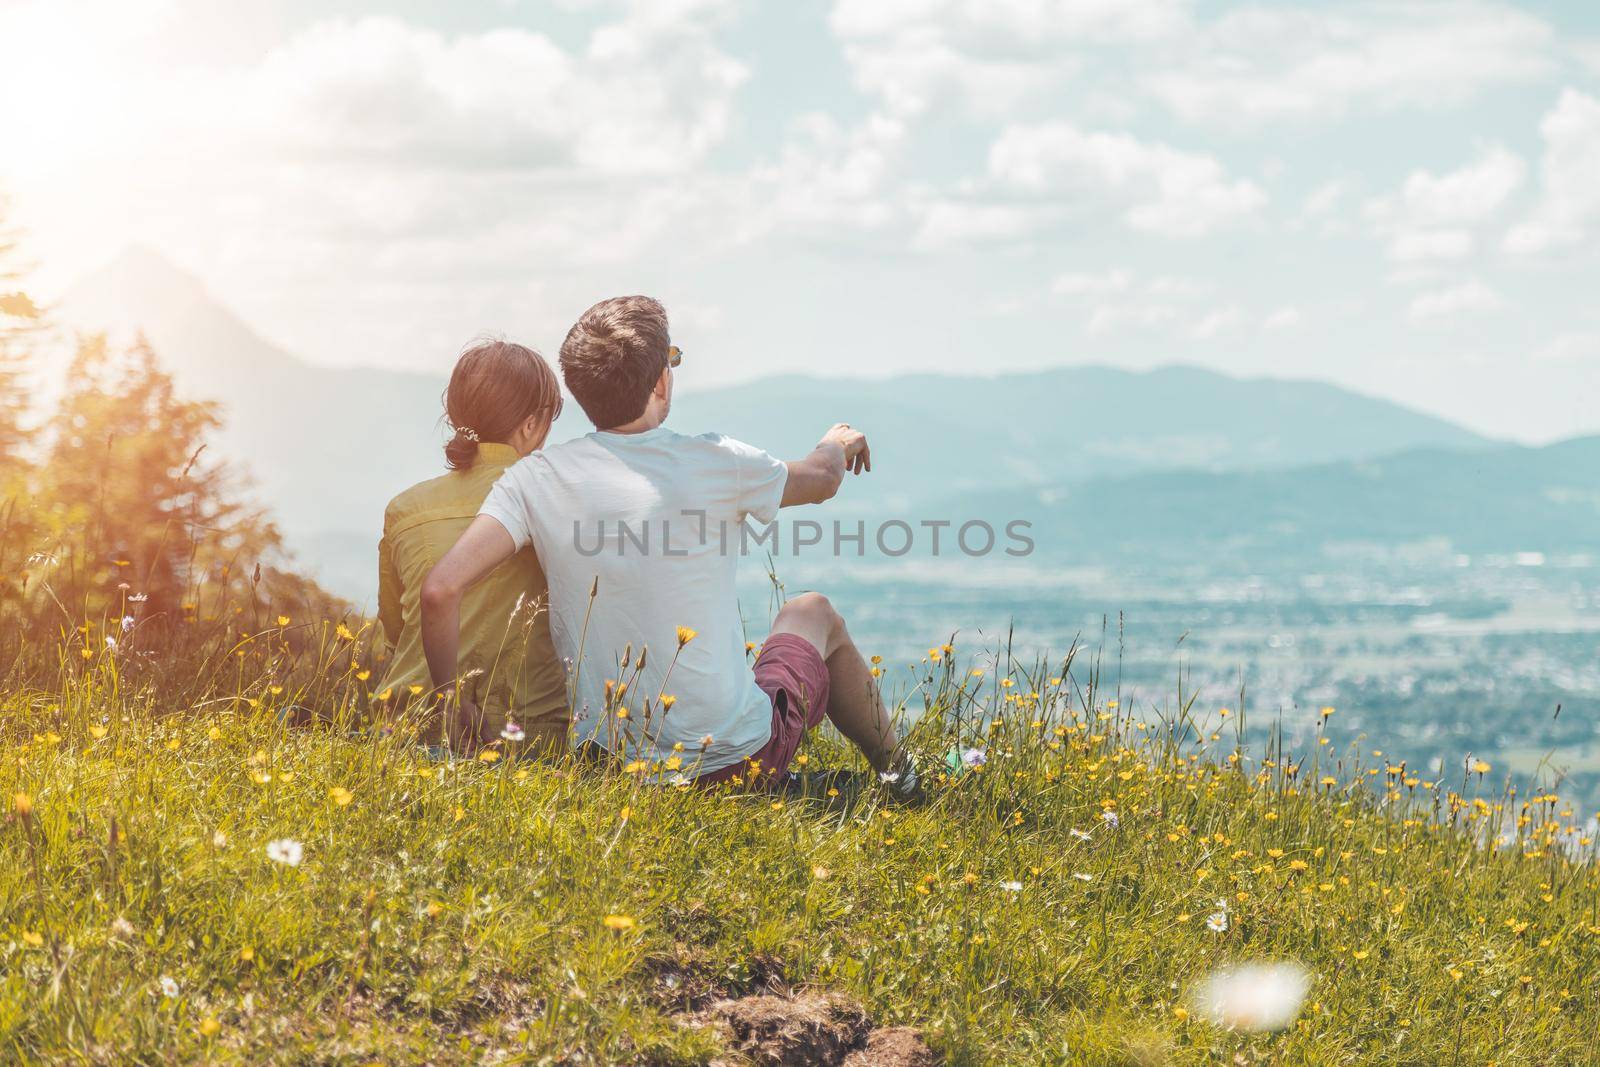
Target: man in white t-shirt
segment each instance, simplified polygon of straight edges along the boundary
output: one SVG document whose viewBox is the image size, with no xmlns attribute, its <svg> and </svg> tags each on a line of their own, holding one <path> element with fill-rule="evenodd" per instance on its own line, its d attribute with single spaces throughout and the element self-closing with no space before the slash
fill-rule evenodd
<svg viewBox="0 0 1600 1067">
<path fill-rule="evenodd" d="M 459 607 L 464 590 L 522 548 L 532 544 L 548 577 L 552 638 L 568 668 L 576 742 L 598 747 L 623 760 L 712 783 L 737 776 L 781 783 L 804 734 L 826 715 L 901 795 L 914 796 L 919 788 L 864 659 L 828 599 L 812 592 L 784 604 L 752 668 L 748 659 L 734 583 L 745 519 L 771 523 L 780 507 L 822 503 L 836 495 L 846 472 L 871 471 L 866 436 L 846 424 L 834 425 L 805 459 L 786 462 L 720 434 L 685 436 L 665 428 L 680 351 L 670 343 L 666 311 L 651 297 L 633 296 L 602 301 L 584 313 L 561 345 L 560 364 L 568 389 L 597 428 L 595 433 L 529 455 L 506 471 L 485 500 L 478 517 L 427 577 L 422 590 L 422 639 L 434 684 L 447 692 L 456 681 Z M 454 719 L 459 740 L 476 712 L 468 704 Z"/>
</svg>

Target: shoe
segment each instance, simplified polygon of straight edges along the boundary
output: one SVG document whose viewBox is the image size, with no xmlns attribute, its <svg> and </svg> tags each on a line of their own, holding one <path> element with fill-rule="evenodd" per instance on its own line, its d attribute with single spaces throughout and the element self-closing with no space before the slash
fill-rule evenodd
<svg viewBox="0 0 1600 1067">
<path fill-rule="evenodd" d="M 903 756 L 894 769 L 879 775 L 880 781 L 884 783 L 889 799 L 899 805 L 915 807 L 923 805 L 927 800 L 922 778 L 918 771 L 915 761 L 910 756 Z"/>
<path fill-rule="evenodd" d="M 792 774 L 786 779 L 781 788 L 785 796 L 797 800 L 806 799 L 840 803 L 850 802 L 867 788 L 867 778 L 854 771 L 838 769 L 815 771 L 800 775 Z"/>
</svg>

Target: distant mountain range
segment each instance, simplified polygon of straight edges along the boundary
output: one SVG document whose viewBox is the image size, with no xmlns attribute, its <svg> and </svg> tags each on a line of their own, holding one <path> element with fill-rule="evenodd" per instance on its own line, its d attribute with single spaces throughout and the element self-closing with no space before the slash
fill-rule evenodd
<svg viewBox="0 0 1600 1067">
<path fill-rule="evenodd" d="M 1381 458 L 1312 465 L 1289 470 L 1157 472 L 1032 489 L 966 494 L 951 503 L 967 514 L 1026 516 L 1040 532 L 1038 548 L 1043 555 L 1156 563 L 1213 560 L 1247 570 L 1324 555 L 1329 549 L 1437 545 L 1439 552 L 1511 555 L 1517 553 L 1600 556 L 1600 437 L 1585 437 L 1538 448 L 1500 446 L 1463 452 L 1420 448 Z"/>
<path fill-rule="evenodd" d="M 1441 471 L 1494 443 L 1444 420 L 1319 382 L 1234 378 L 1189 366 L 1130 372 L 1100 367 L 1067 367 L 1031 373 L 991 376 L 907 375 L 875 380 L 783 376 L 681 394 L 670 424 L 688 433 L 716 429 L 788 457 L 803 454 L 832 420 L 866 427 L 873 441 L 874 471 L 868 482 L 852 483 L 836 506 L 841 512 L 882 513 L 956 498 L 1019 503 L 1066 524 L 1083 505 L 1106 510 L 1130 528 L 1151 512 L 1210 531 L 1230 522 L 1224 495 L 1266 494 L 1299 517 L 1311 515 L 1316 492 L 1296 468 L 1321 464 L 1314 478 L 1335 478 L 1349 512 L 1332 518 L 1357 525 L 1374 509 L 1352 506 L 1363 485 L 1414 503 L 1416 495 L 1462 491 L 1461 508 L 1488 506 L 1471 481 L 1385 460 L 1375 466 L 1347 465 L 1420 448 Z M 442 375 L 313 366 L 267 341 L 207 293 L 203 284 L 150 250 L 135 248 L 70 289 L 61 303 L 61 318 L 78 330 L 143 331 L 187 393 L 223 401 L 227 423 L 218 448 L 247 467 L 303 563 L 336 591 L 365 602 L 374 588 L 374 547 L 384 504 L 396 490 L 440 471 Z M 562 440 L 590 429 L 571 404 L 552 440 Z M 1400 483 L 1411 472 L 1440 480 L 1406 488 Z M 533 340 L 553 355 L 550 338 Z M 1371 470 L 1395 472 L 1373 482 Z"/>
</svg>

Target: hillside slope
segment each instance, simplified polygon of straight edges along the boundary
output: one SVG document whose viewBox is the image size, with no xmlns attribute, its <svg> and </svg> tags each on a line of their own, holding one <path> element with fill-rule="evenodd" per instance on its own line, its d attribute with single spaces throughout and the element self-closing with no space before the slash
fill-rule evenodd
<svg viewBox="0 0 1600 1067">
<path fill-rule="evenodd" d="M 359 736 L 344 719 L 370 699 L 354 669 L 285 678 L 271 646 L 259 642 L 219 672 L 173 672 L 214 695 L 190 705 L 136 685 L 105 650 L 59 693 L 0 696 L 0 742 L 19 757 L 0 762 L 1 1058 L 7 1062 L 431 1063 L 540 1062 L 706 1064 L 761 1050 L 765 1063 L 929 1067 L 929 1057 L 857 1056 L 866 1022 L 915 1029 L 951 1064 L 1591 1064 L 1600 1016 L 1600 899 L 1590 821 L 1537 786 L 1514 794 L 1498 769 L 1477 761 L 1438 780 L 1365 741 L 1235 757 L 1231 718 L 1215 707 L 1167 708 L 1174 731 L 1096 690 L 1097 660 L 978 671 L 947 649 L 911 665 L 885 663 L 887 691 L 929 711 L 911 737 L 927 760 L 931 804 L 915 810 L 887 805 L 872 776 L 820 780 L 819 771 L 850 765 L 834 740 L 814 736 L 803 753 L 809 796 L 651 785 L 623 768 L 496 759 L 433 760 L 400 728 Z M 792 1006 L 790 993 L 825 995 L 858 1021 L 828 1044 L 815 1037 L 831 1020 Z M 331 727 L 287 730 L 279 711 L 290 703 L 341 710 Z M 1231 966 L 1274 963 L 1273 977 L 1227 978 Z M 319 663 L 349 659 L 349 641 L 337 643 Z M 737 1025 L 758 1009 L 772 1026 Z"/>
</svg>

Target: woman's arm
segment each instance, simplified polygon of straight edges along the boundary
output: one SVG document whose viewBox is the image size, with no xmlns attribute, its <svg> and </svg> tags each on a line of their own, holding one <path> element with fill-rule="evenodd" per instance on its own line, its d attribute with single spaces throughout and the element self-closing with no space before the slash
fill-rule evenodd
<svg viewBox="0 0 1600 1067">
<path fill-rule="evenodd" d="M 385 535 L 380 541 L 378 552 L 379 566 L 378 616 L 386 640 L 391 650 L 398 645 L 403 627 L 402 595 L 403 587 L 391 544 Z"/>
<path fill-rule="evenodd" d="M 421 592 L 421 641 L 436 694 L 453 688 L 457 679 L 459 651 L 460 605 L 465 591 L 516 552 L 515 543 L 503 525 L 493 517 L 480 515 L 471 524 L 456 543 L 431 570 L 423 582 Z M 456 717 L 446 721 L 452 743 L 459 744 L 471 740 L 477 709 L 468 701 L 462 700 Z"/>
</svg>

